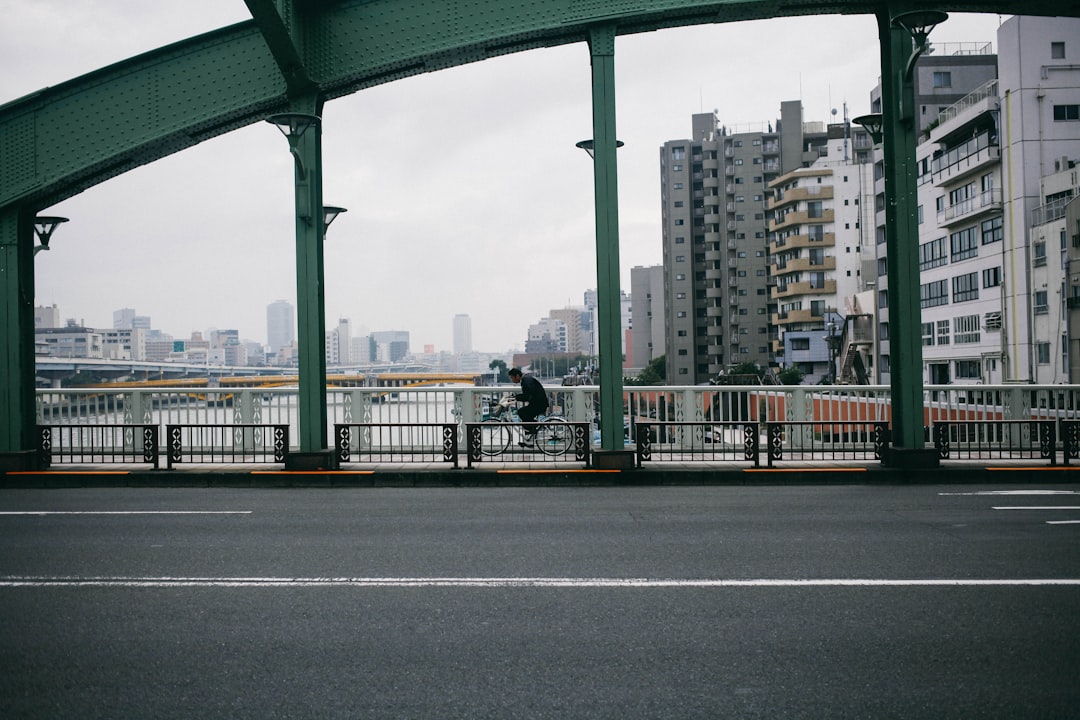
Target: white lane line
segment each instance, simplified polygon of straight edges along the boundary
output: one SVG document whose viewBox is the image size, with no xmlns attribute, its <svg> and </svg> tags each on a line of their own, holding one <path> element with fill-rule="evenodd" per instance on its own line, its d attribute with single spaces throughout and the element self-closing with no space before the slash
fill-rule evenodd
<svg viewBox="0 0 1080 720">
<path fill-rule="evenodd" d="M 1046 521 L 1046 524 L 1058 525 L 1069 524 L 1080 524 L 1080 520 L 1064 520 L 1062 521 Z"/>
<path fill-rule="evenodd" d="M 1036 490 L 1031 490 L 986 491 L 964 492 L 942 492 L 937 494 L 940 496 L 1025 496 L 1029 495 L 1033 496 L 1052 495 L 1079 495 L 1080 491 L 1056 490 Z"/>
<path fill-rule="evenodd" d="M 1034 510 L 1038 511 L 1055 510 L 1080 510 L 1080 506 L 992 506 L 992 509 L 997 510 Z"/>
<path fill-rule="evenodd" d="M 254 511 L 209 511 L 187 510 L 177 510 L 173 511 L 0 511 L 0 515 L 7 516 L 36 516 L 59 515 L 219 515 L 242 514 L 252 514 Z"/>
<path fill-rule="evenodd" d="M 872 579 L 754 579 L 736 580 L 714 579 L 590 578 L 498 577 L 479 578 L 365 577 L 354 578 L 254 577 L 215 578 L 203 577 L 41 577 L 0 576 L 0 588 L 23 587 L 144 587 L 162 588 L 185 587 L 314 587 L 409 588 L 423 587 L 480 588 L 752 588 L 790 587 L 797 588 L 822 587 L 980 587 L 1059 586 L 1080 587 L 1080 579 Z"/>
</svg>

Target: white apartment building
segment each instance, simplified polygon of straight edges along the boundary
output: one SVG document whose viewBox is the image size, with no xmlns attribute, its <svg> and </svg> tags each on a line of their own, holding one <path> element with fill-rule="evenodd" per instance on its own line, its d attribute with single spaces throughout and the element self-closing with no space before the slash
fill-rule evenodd
<svg viewBox="0 0 1080 720">
<path fill-rule="evenodd" d="M 1032 212 L 1030 234 L 1033 260 L 1032 274 L 1034 293 L 1033 320 L 1035 382 L 1041 384 L 1080 383 L 1080 311 L 1080 188 L 1080 151 L 1072 158 L 1060 158 L 1054 162 L 1055 171 L 1043 179 L 1041 193 L 1043 204 Z"/>
<path fill-rule="evenodd" d="M 771 293 L 778 311 L 771 321 L 779 328 L 775 351 L 783 366 L 798 366 L 805 375 L 804 382 L 812 384 L 823 381 L 850 383 L 867 380 L 866 370 L 872 365 L 872 334 L 862 332 L 873 309 L 864 310 L 854 298 L 862 291 L 874 287 L 873 262 L 873 189 L 872 166 L 867 162 L 857 162 L 845 149 L 848 132 L 830 132 L 827 155 L 810 166 L 784 174 L 768 185 L 773 193 L 766 206 L 769 217 L 770 276 L 776 281 Z"/>
<path fill-rule="evenodd" d="M 1080 18 L 1012 17 L 999 28 L 998 79 L 987 82 L 956 103 L 941 110 L 935 121 L 927 124 L 918 149 L 920 224 L 920 279 L 924 381 L 931 383 L 1059 382 L 1067 362 L 1065 255 L 1060 227 L 1056 237 L 1039 209 L 1069 192 L 1064 186 L 1049 190 L 1042 180 L 1080 153 Z M 882 340 L 887 342 L 887 320 L 879 325 Z M 1057 185 L 1069 185 L 1067 172 Z"/>
</svg>

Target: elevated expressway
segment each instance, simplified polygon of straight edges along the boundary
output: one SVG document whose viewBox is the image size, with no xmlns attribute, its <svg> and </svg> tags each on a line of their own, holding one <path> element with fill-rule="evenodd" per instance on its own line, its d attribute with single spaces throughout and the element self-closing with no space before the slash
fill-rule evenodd
<svg viewBox="0 0 1080 720">
<path fill-rule="evenodd" d="M 253 19 L 169 45 L 0 106 L 0 459 L 16 463 L 34 447 L 34 218 L 42 210 L 110 178 L 228 132 L 286 111 L 319 116 L 324 102 L 398 79 L 517 52 L 572 43 L 588 43 L 593 87 L 593 124 L 601 374 L 613 380 L 601 386 L 601 411 L 619 414 L 622 394 L 619 353 L 606 351 L 618 344 L 618 228 L 615 149 L 614 50 L 616 36 L 690 25 L 821 14 L 875 14 L 879 23 L 885 100 L 892 91 L 889 80 L 911 50 L 911 34 L 891 22 L 897 14 L 914 9 L 1040 15 L 1076 15 L 1079 7 L 1055 0 L 999 0 L 891 3 L 862 0 L 532 0 L 515 4 L 499 0 L 290 0 L 245 0 Z M 307 374 L 311 404 L 321 395 L 323 324 L 321 222 L 302 228 L 300 205 L 321 208 L 321 145 L 315 132 L 297 151 L 297 248 L 302 389 Z M 317 405 L 311 407 L 312 422 L 300 421 L 305 449 L 325 448 L 326 438 L 305 434 L 304 425 L 318 429 Z M 622 438 L 615 425 L 603 439 L 604 449 L 621 449 Z M 309 165 L 308 178 L 300 178 L 301 158 Z M 894 340 L 903 335 L 903 328 L 894 328 Z"/>
</svg>

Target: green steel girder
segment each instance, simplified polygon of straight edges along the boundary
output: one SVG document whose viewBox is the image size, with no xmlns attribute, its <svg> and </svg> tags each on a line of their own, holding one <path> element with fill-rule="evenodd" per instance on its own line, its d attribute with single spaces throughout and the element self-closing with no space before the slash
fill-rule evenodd
<svg viewBox="0 0 1080 720">
<path fill-rule="evenodd" d="M 871 14 L 888 4 L 863 0 L 534 0 L 523 4 L 497 0 L 356 0 L 348 3 L 325 0 L 247 0 L 254 19 L 163 47 L 0 106 L 0 209 L 13 204 L 45 208 L 119 174 L 290 108 L 296 96 L 316 94 L 324 101 L 401 78 L 530 49 L 588 41 L 590 28 L 597 24 L 614 25 L 620 35 L 680 26 L 810 14 Z M 1076 14 L 1057 0 L 955 0 L 912 4 L 957 11 L 1047 15 Z"/>
</svg>

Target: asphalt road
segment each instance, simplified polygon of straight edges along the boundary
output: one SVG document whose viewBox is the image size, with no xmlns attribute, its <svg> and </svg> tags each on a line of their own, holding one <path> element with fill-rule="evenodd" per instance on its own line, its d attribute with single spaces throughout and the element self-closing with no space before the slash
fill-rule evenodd
<svg viewBox="0 0 1080 720">
<path fill-rule="evenodd" d="M 1075 485 L 921 486 L 377 489 L 107 489 L 0 490 L 0 718 L 1072 718 L 1080 716 L 1080 488 Z"/>
</svg>

